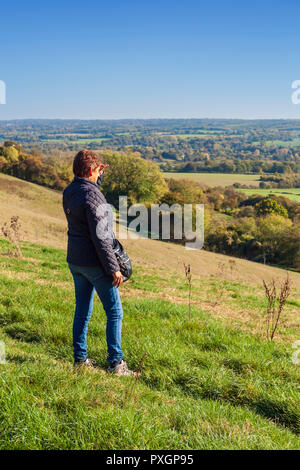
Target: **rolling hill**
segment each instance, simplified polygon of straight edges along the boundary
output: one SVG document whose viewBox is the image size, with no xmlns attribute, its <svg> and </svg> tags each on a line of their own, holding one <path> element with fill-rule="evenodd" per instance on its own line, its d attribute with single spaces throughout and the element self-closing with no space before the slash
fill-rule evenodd
<svg viewBox="0 0 300 470">
<path fill-rule="evenodd" d="M 295 449 L 300 447 L 299 366 L 292 363 L 292 342 L 299 339 L 300 309 L 300 275 L 289 271 L 292 291 L 284 311 L 284 320 L 274 341 L 265 341 L 265 314 L 266 304 L 262 280 L 269 281 L 274 277 L 278 283 L 286 278 L 286 270 L 204 251 L 189 251 L 181 246 L 154 240 L 124 240 L 124 245 L 132 259 L 134 271 L 132 278 L 120 288 L 124 311 L 123 332 L 123 348 L 130 367 L 136 368 L 142 356 L 146 353 L 141 376 L 134 387 L 132 396 L 128 393 L 131 383 L 129 378 L 119 379 L 106 374 L 105 316 L 100 301 L 96 298 L 88 336 L 89 355 L 98 363 L 95 371 L 74 371 L 72 365 L 71 329 L 74 306 L 73 282 L 66 263 L 66 223 L 61 204 L 62 194 L 0 173 L 0 225 L 17 215 L 21 224 L 23 258 L 7 256 L 9 243 L 0 236 L 0 340 L 4 341 L 7 362 L 0 365 L 0 419 L 3 424 L 0 433 L 0 448 L 5 449 L 281 449 Z M 192 274 L 191 317 L 188 316 L 188 288 L 182 263 L 190 264 Z"/>
</svg>

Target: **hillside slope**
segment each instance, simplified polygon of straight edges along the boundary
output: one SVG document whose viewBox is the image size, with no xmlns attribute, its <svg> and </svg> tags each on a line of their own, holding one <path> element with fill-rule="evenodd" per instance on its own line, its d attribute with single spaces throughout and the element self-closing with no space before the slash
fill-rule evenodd
<svg viewBox="0 0 300 470">
<path fill-rule="evenodd" d="M 65 222 L 61 207 L 61 194 L 24 182 L 0 175 L 1 222 L 6 221 L 13 215 L 19 215 L 27 241 L 22 242 L 23 259 L 11 257 L 6 254 L 11 245 L 0 236 L 0 341 L 4 341 L 7 362 L 0 365 L 0 449 L 296 449 L 300 447 L 300 424 L 299 367 L 292 363 L 292 341 L 299 338 L 299 281 L 296 273 L 290 273 L 295 287 L 284 312 L 285 325 L 281 327 L 274 342 L 265 341 L 265 301 L 261 284 L 261 278 L 285 277 L 286 271 L 235 259 L 202 251 L 187 251 L 182 247 L 152 240 L 125 240 L 124 244 L 132 257 L 134 269 L 133 277 L 120 288 L 124 311 L 123 328 L 123 348 L 130 367 L 136 368 L 142 356 L 146 353 L 140 377 L 130 396 L 131 381 L 129 377 L 117 378 L 106 373 L 105 315 L 99 299 L 95 296 L 94 309 L 89 328 L 88 342 L 89 356 L 96 360 L 96 371 L 75 371 L 72 366 L 72 323 L 74 308 L 73 281 L 65 260 Z M 182 262 L 191 263 L 193 273 L 190 318 L 188 312 L 188 287 L 185 281 Z M 38 229 L 43 224 L 47 239 Z M 39 236 L 43 244 L 33 243 Z"/>
<path fill-rule="evenodd" d="M 186 294 L 183 295 L 182 288 L 186 282 L 184 272 L 183 263 L 190 264 L 193 278 L 192 303 L 197 306 L 204 307 L 213 314 L 226 320 L 247 327 L 249 323 L 253 329 L 260 329 L 262 321 L 258 321 L 265 306 L 263 280 L 268 281 L 274 278 L 278 284 L 283 281 L 288 273 L 292 284 L 292 291 L 286 313 L 287 326 L 291 326 L 292 336 L 297 339 L 297 330 L 300 325 L 300 274 L 250 261 L 201 250 L 187 250 L 181 246 L 170 243 L 148 239 L 127 239 L 122 241 L 133 262 L 134 269 L 139 268 L 144 274 L 144 291 L 148 292 L 147 280 L 158 275 L 166 280 L 157 287 L 157 291 L 148 294 L 176 302 L 187 302 Z M 67 241 L 67 226 L 62 207 L 62 193 L 46 188 L 0 173 L 0 225 L 9 220 L 12 215 L 20 216 L 22 240 L 66 250 Z M 123 295 L 136 295 L 133 279 L 129 289 L 125 284 L 122 289 Z M 169 281 L 175 279 L 175 284 Z M 253 299 L 255 293 L 257 299 Z"/>
<path fill-rule="evenodd" d="M 126 360 L 134 370 L 146 352 L 141 375 L 135 387 L 128 377 L 116 378 L 106 373 L 105 312 L 96 296 L 88 336 L 88 354 L 97 362 L 95 371 L 75 371 L 72 366 L 72 323 L 74 308 L 74 292 L 63 250 L 25 242 L 22 246 L 24 259 L 0 256 L 0 340 L 4 341 L 7 362 L 0 365 L 0 449 L 296 449 L 300 447 L 300 403 L 298 367 L 291 361 L 292 350 L 290 344 L 262 341 L 260 335 L 247 333 L 240 328 L 227 327 L 209 312 L 210 298 L 201 307 L 192 304 L 190 319 L 187 307 L 187 289 L 174 274 L 169 279 L 164 272 L 150 276 L 146 269 L 136 266 L 133 278 L 121 288 L 124 312 L 122 342 Z M 239 286 L 235 283 L 213 279 L 209 289 L 225 287 L 232 294 L 232 299 L 242 307 L 244 300 L 239 294 Z M 263 306 L 253 291 L 246 300 L 255 310 Z M 163 299 L 162 290 L 167 291 L 171 284 L 176 301 Z M 8 248 L 8 244 L 0 239 L 0 249 L 2 253 Z"/>
</svg>

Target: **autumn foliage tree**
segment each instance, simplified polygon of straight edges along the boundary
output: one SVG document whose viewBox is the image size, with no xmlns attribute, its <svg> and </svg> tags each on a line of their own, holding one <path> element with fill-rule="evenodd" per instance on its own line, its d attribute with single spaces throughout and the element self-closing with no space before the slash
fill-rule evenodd
<svg viewBox="0 0 300 470">
<path fill-rule="evenodd" d="M 33 182 L 39 184 L 55 189 L 62 190 L 73 178 L 71 166 L 62 160 L 55 159 L 49 160 L 43 160 L 42 155 L 35 152 L 32 154 L 25 153 L 21 145 L 12 141 L 6 141 L 3 146 L 0 147 L 0 171 L 27 181 Z"/>
<path fill-rule="evenodd" d="M 268 197 L 269 198 L 265 198 L 258 203 L 256 205 L 256 212 L 258 216 L 269 214 L 277 214 L 287 218 L 288 216 L 288 212 L 279 202 L 272 198 Z"/>
<path fill-rule="evenodd" d="M 128 198 L 128 204 L 132 204 L 142 202 L 155 202 L 167 192 L 168 188 L 157 164 L 142 159 L 138 153 L 126 152 L 114 152 L 106 151 L 100 153 L 104 162 L 110 165 L 105 171 L 107 175 L 103 180 L 102 189 L 109 202 L 117 206 L 119 202 L 119 195 L 126 195 Z"/>
</svg>

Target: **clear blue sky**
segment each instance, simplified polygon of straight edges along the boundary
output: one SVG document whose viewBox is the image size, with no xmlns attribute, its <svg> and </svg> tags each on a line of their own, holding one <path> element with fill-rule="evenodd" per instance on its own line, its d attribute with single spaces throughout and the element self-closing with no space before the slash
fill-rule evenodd
<svg viewBox="0 0 300 470">
<path fill-rule="evenodd" d="M 300 78 L 300 0 L 187 0 L 183 1 L 173 0 L 83 0 L 19 1 L 1 2 L 0 48 L 1 52 L 0 77 L 7 85 L 7 105 L 0 105 L 0 119 L 29 118 L 77 118 L 88 119 L 206 117 L 217 118 L 300 118 L 300 107 L 291 103 L 291 82 Z"/>
</svg>

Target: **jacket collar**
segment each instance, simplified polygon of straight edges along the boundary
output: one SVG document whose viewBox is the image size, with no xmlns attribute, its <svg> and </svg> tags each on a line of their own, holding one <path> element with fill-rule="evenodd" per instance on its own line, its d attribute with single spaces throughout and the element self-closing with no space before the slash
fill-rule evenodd
<svg viewBox="0 0 300 470">
<path fill-rule="evenodd" d="M 94 186 L 95 187 L 100 190 L 100 188 L 98 184 L 93 182 L 94 181 L 89 180 L 86 178 L 75 176 L 74 175 L 74 179 L 73 181 L 82 183 L 86 184 L 90 184 Z"/>
</svg>

